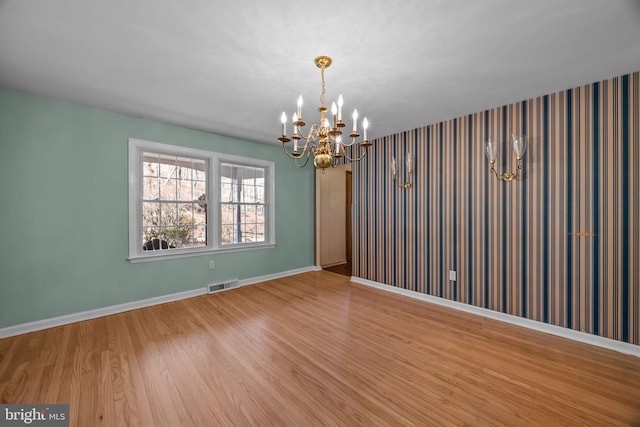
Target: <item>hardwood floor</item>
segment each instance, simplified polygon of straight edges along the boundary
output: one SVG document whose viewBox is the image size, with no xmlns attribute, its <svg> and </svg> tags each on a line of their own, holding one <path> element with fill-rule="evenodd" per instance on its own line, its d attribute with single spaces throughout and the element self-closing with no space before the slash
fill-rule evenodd
<svg viewBox="0 0 640 427">
<path fill-rule="evenodd" d="M 0 403 L 70 403 L 71 426 L 111 425 L 210 426 L 288 425 L 293 426 L 332 425 L 349 426 L 544 425 L 640 425 L 640 358 L 629 356 L 459 312 L 349 282 L 349 278 L 321 270 L 227 291 L 0 340 Z"/>
</svg>

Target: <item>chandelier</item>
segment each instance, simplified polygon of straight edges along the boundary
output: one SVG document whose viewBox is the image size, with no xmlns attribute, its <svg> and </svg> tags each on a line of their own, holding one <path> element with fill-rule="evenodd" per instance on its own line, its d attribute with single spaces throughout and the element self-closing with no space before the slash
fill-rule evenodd
<svg viewBox="0 0 640 427">
<path fill-rule="evenodd" d="M 303 96 L 298 97 L 297 110 L 292 116 L 293 133 L 290 139 L 287 135 L 287 117 L 284 111 L 281 116 L 282 135 L 278 140 L 282 142 L 284 151 L 295 163 L 299 167 L 305 167 L 313 154 L 313 162 L 316 168 L 321 169 L 336 165 L 336 160 L 344 156 L 351 161 L 358 161 L 365 157 L 368 147 L 372 145 L 367 139 L 368 121 L 366 117 L 362 120 L 363 140 L 357 144 L 361 148 L 350 156 L 344 147 L 350 147 L 354 145 L 360 135 L 358 131 L 358 112 L 354 109 L 352 116 L 353 122 L 352 130 L 349 136 L 352 142 L 346 142 L 342 140 L 343 130 L 346 126 L 342 119 L 343 105 L 343 96 L 339 96 L 337 103 L 333 102 L 331 106 L 331 124 L 326 116 L 328 109 L 325 105 L 325 84 L 324 71 L 332 64 L 332 59 L 327 56 L 317 56 L 313 62 L 321 69 L 321 91 L 319 113 L 320 111 L 320 123 L 311 126 L 307 135 L 303 134 L 301 128 L 305 126 L 302 115 Z M 288 152 L 287 145 L 293 139 L 293 149 Z"/>
</svg>

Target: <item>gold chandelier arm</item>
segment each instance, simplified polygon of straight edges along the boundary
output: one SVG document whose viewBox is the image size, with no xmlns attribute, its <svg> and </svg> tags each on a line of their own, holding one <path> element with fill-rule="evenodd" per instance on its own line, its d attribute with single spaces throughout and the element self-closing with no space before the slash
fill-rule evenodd
<svg viewBox="0 0 640 427">
<path fill-rule="evenodd" d="M 288 157 L 295 160 L 299 159 L 299 158 L 304 156 L 306 151 L 307 151 L 307 146 L 299 147 L 300 154 L 299 156 L 295 156 L 288 152 L 286 148 L 286 144 L 283 143 L 282 146 L 283 146 L 283 150 Z"/>
<path fill-rule="evenodd" d="M 367 152 L 367 147 L 361 147 L 361 155 L 358 157 L 353 157 L 353 158 L 348 155 L 347 150 L 344 150 L 344 154 L 347 159 L 352 162 L 361 160 L 362 159 L 366 156 Z"/>
<path fill-rule="evenodd" d="M 345 143 L 347 142 L 342 141 L 342 145 L 346 147 L 350 147 L 354 145 L 356 143 L 356 139 L 358 138 L 352 137 L 351 138 L 351 142 L 349 143 Z"/>
<path fill-rule="evenodd" d="M 286 148 L 286 144 L 283 144 L 283 150 L 288 157 L 294 160 L 296 167 L 303 167 L 307 164 L 312 153 L 315 153 L 316 147 L 317 149 L 315 142 L 307 140 L 304 146 L 298 146 L 299 152 L 299 156 L 294 156 L 292 153 L 294 152 L 289 153 Z M 299 164 L 299 159 L 305 158 L 304 164 Z"/>
<path fill-rule="evenodd" d="M 317 131 L 318 127 L 317 124 L 313 124 L 310 129 L 308 135 L 299 135 L 302 137 L 298 140 L 303 140 L 305 141 L 304 145 L 299 145 L 298 148 L 300 155 L 296 156 L 286 150 L 286 145 L 287 144 L 283 143 L 283 149 L 286 155 L 290 158 L 294 159 L 298 159 L 302 157 L 309 151 L 317 145 L 316 138 L 317 140 Z"/>
<path fill-rule="evenodd" d="M 306 155 L 306 156 L 305 160 L 303 164 L 299 164 L 299 160 L 302 156 L 294 159 L 294 163 L 297 167 L 301 168 L 306 166 L 311 156 L 311 151 L 309 150 Z"/>
<path fill-rule="evenodd" d="M 305 146 L 311 141 L 315 141 L 317 137 L 318 133 L 318 128 L 319 128 L 318 124 L 313 124 L 309 130 L 308 134 L 305 137 L 304 133 L 299 135 L 306 141 Z"/>
</svg>

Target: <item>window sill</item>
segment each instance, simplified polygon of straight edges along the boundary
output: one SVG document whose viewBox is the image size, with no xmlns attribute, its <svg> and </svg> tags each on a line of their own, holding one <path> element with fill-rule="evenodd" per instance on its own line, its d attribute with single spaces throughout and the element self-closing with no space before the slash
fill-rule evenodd
<svg viewBox="0 0 640 427">
<path fill-rule="evenodd" d="M 183 258 L 233 252 L 238 252 L 263 249 L 270 249 L 275 247 L 276 243 L 262 243 L 258 244 L 235 245 L 228 247 L 224 247 L 212 249 L 203 249 L 182 251 L 176 250 L 162 250 L 148 251 L 151 253 L 132 256 L 127 259 L 131 263 L 139 263 L 144 262 L 165 260 L 170 259 Z"/>
</svg>

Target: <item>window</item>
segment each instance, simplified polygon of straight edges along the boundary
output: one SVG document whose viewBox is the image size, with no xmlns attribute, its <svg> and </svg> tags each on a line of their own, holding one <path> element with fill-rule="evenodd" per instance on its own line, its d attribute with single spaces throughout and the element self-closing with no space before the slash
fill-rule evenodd
<svg viewBox="0 0 640 427">
<path fill-rule="evenodd" d="M 265 206 L 265 168 L 240 165 L 228 163 L 221 163 L 220 196 L 221 228 L 221 245 L 228 245 L 251 242 L 265 242 Z"/>
<path fill-rule="evenodd" d="M 156 152 L 142 151 L 142 173 L 143 177 L 142 200 L 142 218 L 143 250 L 157 250 L 179 248 L 207 247 L 207 207 L 208 203 L 207 190 L 207 160 L 203 159 L 169 155 Z"/>
<path fill-rule="evenodd" d="M 129 139 L 129 258 L 132 262 L 197 255 L 213 252 L 262 248 L 275 245 L 274 182 L 274 166 L 271 162 L 145 141 Z"/>
</svg>

